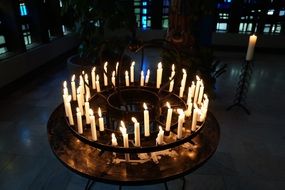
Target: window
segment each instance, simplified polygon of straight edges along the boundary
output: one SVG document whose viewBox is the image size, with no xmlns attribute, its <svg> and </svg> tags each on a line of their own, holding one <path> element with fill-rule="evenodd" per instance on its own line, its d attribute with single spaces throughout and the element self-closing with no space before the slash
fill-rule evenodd
<svg viewBox="0 0 285 190">
<path fill-rule="evenodd" d="M 28 24 L 22 24 L 22 28 L 23 34 L 25 45 L 28 45 L 32 43 L 30 29 Z"/>
<path fill-rule="evenodd" d="M 270 9 L 272 10 L 268 10 L 267 15 L 273 15 L 274 13 L 274 9 Z"/>
<path fill-rule="evenodd" d="M 167 29 L 169 26 L 169 12 L 170 0 L 163 0 L 163 4 L 162 19 L 162 28 Z"/>
<path fill-rule="evenodd" d="M 6 53 L 7 51 L 5 37 L 2 35 L 0 35 L 0 54 Z"/>
<path fill-rule="evenodd" d="M 225 32 L 227 31 L 227 23 L 217 23 L 216 27 L 216 31 L 218 32 L 222 32 L 220 33 Z"/>
<path fill-rule="evenodd" d="M 20 15 L 23 16 L 27 16 L 28 14 L 27 9 L 25 3 L 20 3 Z"/>
<path fill-rule="evenodd" d="M 256 31 L 257 27 L 256 26 L 254 30 L 253 29 L 253 23 L 252 23 L 243 22 L 239 24 L 239 33 L 244 34 L 248 34 L 252 33 L 252 31 Z"/>
<path fill-rule="evenodd" d="M 280 16 L 284 16 L 285 14 L 285 10 L 280 10 L 279 15 Z"/>
<path fill-rule="evenodd" d="M 134 12 L 136 17 L 137 27 L 140 28 L 146 29 L 151 27 L 151 18 L 149 14 L 149 9 L 151 1 L 152 0 L 134 0 Z"/>
</svg>

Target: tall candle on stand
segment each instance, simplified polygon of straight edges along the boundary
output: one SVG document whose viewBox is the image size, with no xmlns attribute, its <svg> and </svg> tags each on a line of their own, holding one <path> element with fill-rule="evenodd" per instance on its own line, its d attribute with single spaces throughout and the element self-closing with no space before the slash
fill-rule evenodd
<svg viewBox="0 0 285 190">
<path fill-rule="evenodd" d="M 201 78 L 200 80 L 199 76 L 196 75 L 196 81 L 197 79 L 196 84 L 195 90 L 193 103 L 197 103 L 197 101 L 199 93 L 201 82 Z"/>
<path fill-rule="evenodd" d="M 65 95 L 69 95 L 67 86 L 67 82 L 65 80 L 63 83 L 63 94 Z"/>
<path fill-rule="evenodd" d="M 82 97 L 80 97 L 84 95 L 81 94 L 81 90 L 79 89 L 83 86 L 80 86 L 77 90 L 77 98 L 78 106 L 80 110 L 81 114 L 84 114 L 83 105 L 82 101 Z"/>
<path fill-rule="evenodd" d="M 192 113 L 192 102 L 190 101 L 192 101 L 190 97 L 190 100 L 187 101 L 187 110 L 185 112 L 186 117 L 190 117 Z"/>
<path fill-rule="evenodd" d="M 108 82 L 107 73 L 107 68 L 108 62 L 105 62 L 104 67 L 104 76 L 103 74 L 104 78 L 104 86 L 108 86 Z"/>
<path fill-rule="evenodd" d="M 82 116 L 82 115 L 79 108 L 78 107 L 76 108 L 77 114 L 76 112 L 77 120 L 78 133 L 81 134 L 83 133 Z"/>
<path fill-rule="evenodd" d="M 101 91 L 100 88 L 99 75 L 97 73 L 96 78 L 96 83 L 95 81 L 96 85 L 97 92 L 100 92 Z"/>
<path fill-rule="evenodd" d="M 183 88 L 185 88 L 187 77 L 187 73 L 185 69 L 182 69 L 183 75 L 182 79 L 181 83 L 182 81 L 181 87 L 182 85 L 183 83 Z M 184 92 L 184 89 L 183 90 Z"/>
<path fill-rule="evenodd" d="M 132 117 L 132 121 L 134 122 L 134 134 L 135 142 L 135 146 L 140 146 L 140 125 L 138 121 L 137 121 L 135 117 Z"/>
<path fill-rule="evenodd" d="M 117 62 L 116 65 L 115 69 L 116 71 L 116 76 L 118 76 L 118 72 L 119 62 Z"/>
<path fill-rule="evenodd" d="M 145 83 L 148 84 L 150 76 L 150 69 L 148 69 L 147 72 L 145 80 Z"/>
<path fill-rule="evenodd" d="M 71 100 L 71 95 L 68 95 L 66 104 L 68 104 L 66 106 L 68 115 L 69 123 L 70 125 L 74 125 L 74 123 L 72 111 L 70 102 Z"/>
<path fill-rule="evenodd" d="M 79 89 L 81 89 L 81 93 L 82 95 L 85 94 L 84 81 L 82 75 L 80 75 L 79 78 L 79 86 L 83 87 Z M 84 73 L 84 72 L 85 71 L 81 72 Z"/>
<path fill-rule="evenodd" d="M 121 121 L 121 125 L 120 130 L 123 136 L 123 140 L 124 148 L 129 148 L 128 136 L 127 131 L 125 125 L 123 121 Z M 127 153 L 126 152 L 125 157 L 126 161 L 129 161 L 130 159 L 130 155 Z"/>
<path fill-rule="evenodd" d="M 185 87 L 184 84 L 183 79 L 182 79 L 180 88 L 179 93 L 179 97 L 181 97 L 182 99 L 184 92 Z"/>
<path fill-rule="evenodd" d="M 159 88 L 160 88 L 162 80 L 162 73 L 163 71 L 162 64 L 160 61 L 158 64 L 157 72 L 157 76 L 156 87 Z"/>
<path fill-rule="evenodd" d="M 173 91 L 174 83 L 174 78 L 173 80 L 170 79 L 172 79 L 170 76 L 169 80 L 171 80 L 170 82 L 169 87 L 169 92 L 172 92 Z"/>
<path fill-rule="evenodd" d="M 159 145 L 163 144 L 164 134 L 164 132 L 161 126 L 159 126 L 159 130 L 156 140 L 157 144 Z"/>
<path fill-rule="evenodd" d="M 134 81 L 134 67 L 135 63 L 134 60 L 131 64 L 130 69 L 130 82 L 133 83 Z"/>
<path fill-rule="evenodd" d="M 113 71 L 112 74 L 112 78 L 111 79 L 113 86 L 116 86 L 115 73 L 115 71 Z"/>
<path fill-rule="evenodd" d="M 112 146 L 117 146 L 118 145 L 117 140 L 117 139 L 114 133 L 113 132 L 111 136 L 112 140 L 111 138 L 112 144 Z"/>
<path fill-rule="evenodd" d="M 92 109 L 89 109 L 89 114 L 88 114 L 90 118 L 91 128 L 92 139 L 93 141 L 97 141 L 97 133 L 96 126 L 95 117 Z"/>
<path fill-rule="evenodd" d="M 201 105 L 202 100 L 204 92 L 204 86 L 202 82 L 200 88 L 199 92 L 198 101 L 198 105 Z"/>
<path fill-rule="evenodd" d="M 84 76 L 85 84 L 86 94 L 86 98 L 88 101 L 91 95 L 90 92 L 89 83 L 88 76 L 86 73 Z"/>
<path fill-rule="evenodd" d="M 144 135 L 147 136 L 145 137 L 150 136 L 150 132 L 149 117 L 149 113 L 146 103 L 143 103 L 144 111 Z"/>
<path fill-rule="evenodd" d="M 91 73 L 92 89 L 96 89 L 96 85 L 95 80 L 96 82 L 96 75 L 95 77 L 96 73 L 95 75 L 96 67 L 93 67 Z"/>
<path fill-rule="evenodd" d="M 140 86 L 144 86 L 144 73 L 145 72 L 141 71 L 140 84 Z"/>
<path fill-rule="evenodd" d="M 90 124 L 90 119 L 89 110 L 90 108 L 88 100 L 86 100 L 84 108 L 85 108 L 85 112 L 86 124 Z"/>
<path fill-rule="evenodd" d="M 71 83 L 72 95 L 72 100 L 75 101 L 76 101 L 76 89 L 75 78 L 75 74 L 73 74 L 71 79 Z"/>
<path fill-rule="evenodd" d="M 181 139 L 182 137 L 182 133 L 183 125 L 185 117 L 184 113 L 182 109 L 179 109 L 177 110 L 179 114 L 178 121 L 177 136 L 178 139 Z"/>
<path fill-rule="evenodd" d="M 256 44 L 257 36 L 253 34 L 253 35 L 250 36 L 249 39 L 248 47 L 246 57 L 246 61 L 251 61 L 253 58 L 255 46 Z"/>
<path fill-rule="evenodd" d="M 67 107 L 67 103 L 68 91 L 67 91 L 65 86 L 67 85 L 64 83 L 63 84 L 63 100 L 65 109 L 65 113 L 66 117 L 68 116 Z"/>
<path fill-rule="evenodd" d="M 125 82 L 126 86 L 129 86 L 129 78 L 128 71 L 125 71 Z"/>
<path fill-rule="evenodd" d="M 176 65 L 172 64 L 172 70 L 170 78 L 173 78 L 175 74 L 175 66 Z"/>
<path fill-rule="evenodd" d="M 166 124 L 166 129 L 165 127 L 166 131 L 170 131 L 172 117 L 172 113 L 173 111 L 169 103 L 170 102 L 166 102 L 166 105 L 168 109 L 167 113 Z"/>
<path fill-rule="evenodd" d="M 196 130 L 196 127 L 198 115 L 198 110 L 197 106 L 194 106 L 193 117 L 192 119 L 191 130 L 194 131 Z"/>
<path fill-rule="evenodd" d="M 104 131 L 104 120 L 102 116 L 101 110 L 100 106 L 98 109 L 98 113 L 99 119 L 98 118 L 99 122 L 99 129 L 100 131 Z"/>
</svg>

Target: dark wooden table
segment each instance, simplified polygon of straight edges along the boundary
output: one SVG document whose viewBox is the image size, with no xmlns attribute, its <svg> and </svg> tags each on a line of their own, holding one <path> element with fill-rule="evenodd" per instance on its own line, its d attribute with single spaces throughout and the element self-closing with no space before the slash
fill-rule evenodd
<svg viewBox="0 0 285 190">
<path fill-rule="evenodd" d="M 173 149 L 178 153 L 176 157 L 162 156 L 162 157 L 157 164 L 152 161 L 138 164 L 124 163 L 117 164 L 113 163 L 114 156 L 112 152 L 102 151 L 84 143 L 77 139 L 66 124 L 63 105 L 59 105 L 52 114 L 49 119 L 47 127 L 49 144 L 56 157 L 69 169 L 76 173 L 89 179 L 86 188 L 87 189 L 91 187 L 94 181 L 98 181 L 113 184 L 117 184 L 121 188 L 122 185 L 144 185 L 158 183 L 163 183 L 167 186 L 166 182 L 178 178 L 182 178 L 184 182 L 183 187 L 185 182 L 184 176 L 198 168 L 206 162 L 214 153 L 218 145 L 220 132 L 218 123 L 214 116 L 209 111 L 204 126 L 200 133 L 192 140 L 195 144 L 192 149 L 188 149 L 182 146 L 177 147 Z"/>
</svg>

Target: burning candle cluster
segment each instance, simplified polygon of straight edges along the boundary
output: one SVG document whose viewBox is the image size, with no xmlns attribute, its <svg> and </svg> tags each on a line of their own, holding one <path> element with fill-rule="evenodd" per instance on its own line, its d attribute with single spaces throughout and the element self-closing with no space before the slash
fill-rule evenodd
<svg viewBox="0 0 285 190">
<path fill-rule="evenodd" d="M 149 68 L 144 76 L 144 71 L 137 73 L 139 80 L 135 81 L 136 76 L 135 69 L 136 63 L 132 62 L 129 69 L 124 71 L 125 76 L 119 79 L 118 73 L 119 63 L 116 64 L 115 70 L 109 72 L 108 63 L 106 62 L 101 73 L 96 73 L 96 67 L 93 68 L 89 74 L 84 71 L 78 76 L 72 75 L 69 86 L 67 81 L 63 81 L 63 99 L 65 111 L 65 115 L 68 119 L 69 125 L 74 126 L 79 134 L 84 134 L 85 130 L 90 130 L 92 135 L 92 141 L 98 141 L 98 135 L 103 134 L 108 126 L 105 120 L 106 114 L 104 108 L 91 106 L 90 101 L 93 101 L 91 97 L 95 94 L 99 94 L 109 89 L 113 89 L 121 87 L 128 88 L 132 88 L 137 86 L 138 90 L 150 87 L 157 89 L 161 88 L 163 81 L 163 66 L 161 62 L 157 64 L 156 75 L 152 80 L 156 82 L 151 86 L 151 73 Z M 179 92 L 177 96 L 186 103 L 186 108 L 173 107 L 175 102 L 168 101 L 163 105 L 163 109 L 167 110 L 162 123 L 156 124 L 156 136 L 155 143 L 157 147 L 165 144 L 165 138 L 172 130 L 176 140 L 186 137 L 183 131 L 188 130 L 190 134 L 195 132 L 199 127 L 198 123 L 203 123 L 206 118 L 209 102 L 208 96 L 204 93 L 204 84 L 202 79 L 198 75 L 192 83 L 187 82 L 187 70 L 183 68 L 182 73 L 181 81 L 174 81 L 176 70 L 173 64 L 171 68 L 171 73 L 169 77 L 169 87 L 167 93 L 174 94 L 174 84 L 180 85 Z M 116 128 L 121 130 L 119 134 L 117 130 L 111 134 L 110 141 L 111 146 L 129 148 L 130 146 L 129 141 L 132 141 L 134 147 L 139 147 L 143 146 L 141 142 L 151 136 L 151 123 L 149 105 L 142 101 L 141 108 L 142 121 L 138 121 L 136 117 L 131 117 L 131 121 L 127 121 L 119 120 Z M 128 127 L 133 127 L 133 139 L 129 139 L 128 132 Z M 125 153 L 125 160 L 130 160 L 129 154 Z M 121 135 L 123 141 L 118 141 L 116 136 Z M 125 122 L 133 124 L 126 127 Z M 100 82 L 100 75 L 104 79 Z M 186 124 L 185 120 L 192 121 Z M 71 93 L 69 93 L 69 87 L 70 85 Z"/>
</svg>

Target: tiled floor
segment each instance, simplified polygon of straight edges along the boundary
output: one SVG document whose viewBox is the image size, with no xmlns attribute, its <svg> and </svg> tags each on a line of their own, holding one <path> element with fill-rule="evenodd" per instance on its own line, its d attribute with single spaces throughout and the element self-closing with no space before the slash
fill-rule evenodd
<svg viewBox="0 0 285 190">
<path fill-rule="evenodd" d="M 205 165 L 186 177 L 186 189 L 193 190 L 212 189 L 239 190 L 268 189 L 281 190 L 285 189 L 285 130 L 283 118 L 285 113 L 283 109 L 285 105 L 284 97 L 285 85 L 285 55 L 256 54 L 254 69 L 247 100 L 248 106 L 252 113 L 250 116 L 238 107 L 226 112 L 227 107 L 232 104 L 241 64 L 243 60 L 243 53 L 231 53 L 215 52 L 221 61 L 228 64 L 228 71 L 218 79 L 215 92 L 217 96 L 215 100 L 211 102 L 210 109 L 218 119 L 221 129 L 221 137 L 220 144 L 216 153 Z M 61 101 L 61 82 L 67 78 L 68 72 L 66 68 L 58 67 L 36 77 L 28 83 L 20 87 L 11 94 L 4 95 L 0 102 L 1 107 L 0 118 L 0 190 L 7 190 L 43 189 L 64 190 L 83 189 L 87 180 L 74 174 L 63 166 L 52 153 L 47 140 L 46 125 L 50 114 Z M 161 183 L 157 185 L 136 187 L 123 187 L 123 189 L 165 189 Z M 118 186 L 98 183 L 92 189 L 118 189 Z M 182 184 L 180 180 L 175 180 L 168 183 L 170 189 L 179 189 Z"/>
</svg>

